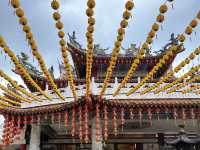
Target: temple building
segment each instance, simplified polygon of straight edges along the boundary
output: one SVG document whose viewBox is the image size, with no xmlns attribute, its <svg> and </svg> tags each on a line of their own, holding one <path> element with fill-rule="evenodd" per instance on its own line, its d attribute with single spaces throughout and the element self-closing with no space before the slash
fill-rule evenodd
<svg viewBox="0 0 200 150">
<path fill-rule="evenodd" d="M 57 67 L 53 66 L 47 67 L 39 51 L 24 12 L 18 0 L 11 0 L 9 4 L 13 7 L 25 34 L 32 53 L 38 62 L 39 67 L 35 66 L 31 63 L 30 59 L 26 53 L 21 52 L 20 55 L 16 55 L 2 36 L 0 36 L 0 47 L 5 55 L 10 59 L 14 66 L 11 70 L 23 80 L 25 86 L 21 85 L 14 79 L 6 74 L 3 67 L 0 66 L 0 79 L 6 80 L 7 86 L 0 82 L 0 90 L 4 92 L 0 97 L 0 114 L 4 116 L 4 120 L 2 140 L 0 144 L 0 148 L 7 150 L 126 150 L 200 150 L 200 66 L 199 61 L 190 68 L 185 70 L 186 73 L 177 76 L 178 72 L 189 64 L 200 55 L 200 46 L 193 51 L 175 67 L 172 65 L 177 56 L 186 50 L 184 46 L 184 42 L 188 35 L 191 35 L 200 20 L 200 11 L 186 28 L 183 34 L 176 34 L 172 33 L 167 43 L 163 46 L 161 50 L 152 50 L 151 44 L 164 19 L 164 15 L 167 11 L 173 0 L 167 0 L 164 4 L 160 6 L 159 13 L 144 43 L 139 45 L 132 42 L 128 48 L 124 48 L 122 44 L 125 34 L 125 29 L 131 16 L 131 11 L 134 7 L 133 0 L 127 0 L 117 34 L 113 49 L 107 48 L 102 48 L 100 44 L 95 44 L 93 38 L 95 20 L 93 16 L 93 10 L 95 6 L 95 0 L 88 0 L 86 14 L 88 17 L 88 26 L 86 34 L 87 44 L 86 49 L 77 41 L 76 32 L 68 35 L 68 40 L 64 39 L 63 23 L 61 21 L 61 15 L 58 10 L 60 6 L 58 0 L 52 0 L 51 6 L 54 11 L 53 16 L 58 33 L 60 50 L 62 55 L 62 59 Z M 55 69 L 59 71 L 59 76 L 55 77 Z M 72 60 L 68 59 L 70 54 Z"/>
</svg>

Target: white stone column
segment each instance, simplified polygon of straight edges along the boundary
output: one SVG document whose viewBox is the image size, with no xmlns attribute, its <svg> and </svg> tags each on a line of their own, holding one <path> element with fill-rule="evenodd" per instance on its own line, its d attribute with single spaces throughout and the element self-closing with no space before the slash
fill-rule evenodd
<svg viewBox="0 0 200 150">
<path fill-rule="evenodd" d="M 32 123 L 31 127 L 32 126 L 31 130 L 30 141 L 30 145 L 29 150 L 40 150 L 40 126 L 34 124 L 34 126 Z"/>
<path fill-rule="evenodd" d="M 92 121 L 92 137 L 91 135 L 92 139 L 91 138 L 92 142 L 92 150 L 103 150 L 103 143 L 102 136 L 102 132 L 101 123 L 100 126 L 100 137 L 98 143 L 96 140 L 96 128 L 95 117 Z"/>
</svg>

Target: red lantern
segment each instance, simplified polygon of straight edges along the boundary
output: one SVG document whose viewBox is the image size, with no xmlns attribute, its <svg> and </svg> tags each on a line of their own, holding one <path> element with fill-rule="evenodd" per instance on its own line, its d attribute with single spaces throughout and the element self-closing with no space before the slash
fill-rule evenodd
<svg viewBox="0 0 200 150">
<path fill-rule="evenodd" d="M 112 122 L 113 124 L 113 132 L 116 137 L 117 135 L 117 117 L 116 108 L 114 106 L 112 114 L 113 118 Z"/>
<path fill-rule="evenodd" d="M 76 119 L 75 121 L 76 117 L 75 119 L 76 116 L 75 115 L 76 111 L 75 113 L 75 107 L 73 107 L 72 112 L 72 125 L 71 134 L 73 138 L 75 136 L 75 132 L 76 128 L 75 130 L 76 126 L 76 121 L 75 123 Z"/>
<path fill-rule="evenodd" d="M 148 111 L 148 117 L 151 124 L 152 126 L 152 117 L 151 108 L 149 108 Z"/>
<path fill-rule="evenodd" d="M 85 112 L 84 119 L 84 131 L 85 129 L 84 137 L 85 135 L 84 139 L 85 143 L 88 143 L 89 141 L 89 137 L 88 124 L 88 107 L 89 106 L 85 105 L 85 110 L 84 114 Z"/>
<path fill-rule="evenodd" d="M 79 107 L 79 137 L 81 142 L 83 139 L 83 131 L 82 124 L 83 126 L 82 121 L 82 107 Z"/>
<path fill-rule="evenodd" d="M 99 106 L 100 105 L 96 104 L 96 142 L 99 142 L 100 138 L 100 119 L 99 110 Z"/>
<path fill-rule="evenodd" d="M 104 109 L 104 140 L 107 141 L 108 137 L 108 114 L 107 107 L 105 104 Z"/>
<path fill-rule="evenodd" d="M 124 108 L 121 108 L 121 120 L 122 130 L 123 132 L 123 124 L 124 126 L 125 122 L 124 114 L 125 116 L 124 112 Z"/>
<path fill-rule="evenodd" d="M 65 123 L 66 129 L 68 126 L 68 124 L 69 118 L 67 110 L 65 113 Z"/>
<path fill-rule="evenodd" d="M 37 124 L 40 125 L 40 121 L 41 119 L 39 114 L 37 117 Z"/>
<path fill-rule="evenodd" d="M 175 124 L 178 116 L 176 108 L 174 108 L 173 111 L 173 117 L 175 121 Z"/>
<path fill-rule="evenodd" d="M 129 111 L 130 115 L 130 119 L 133 120 L 134 118 L 133 108 L 132 107 Z"/>
</svg>

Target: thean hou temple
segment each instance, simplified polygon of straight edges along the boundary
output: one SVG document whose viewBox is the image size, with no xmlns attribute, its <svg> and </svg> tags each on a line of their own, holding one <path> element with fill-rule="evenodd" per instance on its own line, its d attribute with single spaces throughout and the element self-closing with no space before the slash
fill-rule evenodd
<svg viewBox="0 0 200 150">
<path fill-rule="evenodd" d="M 179 24 L 185 28 L 182 32 L 178 33 L 171 32 L 167 40 L 160 50 L 152 50 L 151 46 L 153 41 L 158 38 L 157 32 L 163 28 L 162 24 L 167 19 L 166 15 L 170 9 L 174 9 L 173 6 L 174 0 L 166 0 L 158 9 L 158 13 L 146 36 L 145 40 L 139 44 L 131 43 L 129 47 L 124 47 L 122 44 L 126 35 L 126 30 L 132 17 L 132 13 L 137 6 L 133 0 L 126 0 L 119 25 L 116 33 L 116 37 L 113 47 L 104 48 L 99 44 L 95 44 L 94 32 L 99 29 L 94 27 L 97 20 L 94 15 L 97 4 L 95 0 L 89 0 L 85 1 L 86 4 L 87 28 L 85 33 L 86 39 L 86 45 L 78 41 L 79 37 L 76 31 L 72 31 L 69 33 L 64 33 L 64 23 L 60 10 L 62 6 L 59 0 L 53 0 L 49 1 L 52 11 L 52 19 L 55 25 L 59 47 L 57 51 L 62 57 L 57 68 L 47 66 L 44 55 L 42 55 L 31 28 L 29 20 L 23 7 L 23 1 L 17 0 L 10 0 L 8 6 L 14 10 L 14 15 L 19 22 L 22 32 L 25 36 L 33 57 L 37 61 L 38 65 L 34 64 L 29 56 L 25 52 L 17 53 L 14 49 L 9 46 L 9 43 L 3 35 L 0 35 L 0 46 L 1 52 L 0 59 L 7 58 L 13 65 L 10 69 L 0 65 L 0 114 L 4 117 L 3 130 L 1 141 L 0 149 L 11 150 L 200 150 L 200 60 L 199 62 L 200 49 L 199 45 L 188 53 L 186 57 L 181 57 L 180 62 L 173 66 L 174 60 L 185 51 L 189 51 L 184 47 L 188 39 L 192 44 L 191 35 L 196 33 L 196 38 L 199 38 L 197 30 L 200 19 L 200 11 L 197 11 L 187 23 L 186 25 Z M 22 85 L 8 73 L 8 69 L 21 78 L 24 84 Z M 55 70 L 59 70 L 59 76 L 55 77 Z"/>
</svg>

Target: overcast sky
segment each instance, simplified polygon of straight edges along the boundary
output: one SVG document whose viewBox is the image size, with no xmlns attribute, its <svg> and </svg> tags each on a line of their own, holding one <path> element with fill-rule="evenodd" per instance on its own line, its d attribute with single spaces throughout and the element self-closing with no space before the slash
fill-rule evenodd
<svg viewBox="0 0 200 150">
<path fill-rule="evenodd" d="M 21 0 L 21 5 L 23 8 L 27 17 L 40 51 L 48 67 L 53 65 L 57 75 L 58 67 L 57 59 L 61 60 L 57 34 L 57 30 L 55 27 L 55 22 L 52 18 L 53 9 L 50 6 L 51 0 Z M 97 0 L 96 4 L 95 13 L 96 22 L 95 26 L 94 39 L 95 43 L 100 43 L 104 48 L 108 47 L 112 48 L 116 35 L 116 31 L 119 25 L 126 0 Z M 176 34 L 182 33 L 187 25 L 196 15 L 200 8 L 200 0 L 175 0 L 173 4 L 174 9 L 170 8 L 166 15 L 166 19 L 163 24 L 163 30 L 158 31 L 158 39 L 155 39 L 152 45 L 153 50 L 158 50 L 167 43 L 172 32 Z M 150 30 L 152 25 L 155 21 L 155 19 L 158 14 L 159 6 L 166 1 L 160 0 L 134 0 L 135 7 L 132 11 L 133 17 L 130 21 L 126 33 L 125 39 L 123 43 L 123 47 L 127 47 L 133 42 L 138 45 L 143 41 Z M 0 24 L 0 35 L 4 37 L 11 49 L 17 54 L 18 54 L 22 51 L 27 53 L 32 59 L 33 58 L 30 52 L 30 49 L 27 43 L 21 26 L 18 22 L 18 18 L 14 14 L 14 9 L 9 4 L 9 0 L 0 0 L 0 15 L 1 19 Z M 62 15 L 62 20 L 64 23 L 64 30 L 66 33 L 76 31 L 78 40 L 84 47 L 86 44 L 85 34 L 87 25 L 87 18 L 85 14 L 86 4 L 86 0 L 61 0 L 61 7 L 60 12 Z M 200 25 L 195 29 L 196 35 L 194 33 L 185 43 L 186 51 L 179 55 L 175 61 L 175 63 L 180 62 L 181 58 L 185 57 L 192 50 L 200 45 Z M 11 72 L 12 65 L 7 57 L 6 62 L 4 56 L 0 56 L 0 68 L 20 82 L 21 82 L 18 76 Z M 37 61 L 34 61 L 37 67 Z"/>
</svg>

